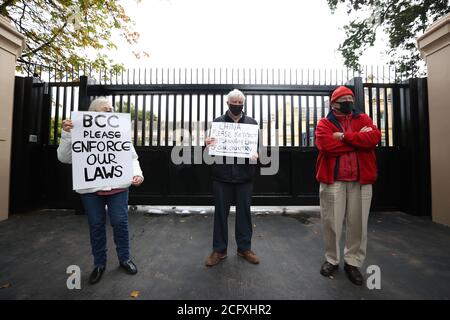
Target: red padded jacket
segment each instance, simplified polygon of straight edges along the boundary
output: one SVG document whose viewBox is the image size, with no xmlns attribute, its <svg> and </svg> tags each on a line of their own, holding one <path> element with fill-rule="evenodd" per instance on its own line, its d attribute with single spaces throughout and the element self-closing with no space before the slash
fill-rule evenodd
<svg viewBox="0 0 450 320">
<path fill-rule="evenodd" d="M 336 178 L 338 166 L 335 164 L 339 161 L 339 157 L 349 152 L 356 152 L 358 163 L 358 175 L 360 184 L 372 184 L 376 181 L 377 175 L 377 166 L 375 152 L 375 148 L 381 138 L 381 133 L 373 123 L 372 119 L 367 115 L 358 111 L 353 110 L 352 120 L 351 123 L 353 132 L 346 132 L 342 141 L 336 140 L 332 137 L 334 132 L 344 132 L 339 122 L 333 112 L 329 113 L 326 118 L 321 119 L 317 125 L 315 134 L 316 138 L 315 142 L 319 152 L 316 164 L 316 179 L 320 182 L 328 184 L 333 184 Z M 369 132 L 359 132 L 365 126 L 371 127 L 373 130 Z"/>
</svg>

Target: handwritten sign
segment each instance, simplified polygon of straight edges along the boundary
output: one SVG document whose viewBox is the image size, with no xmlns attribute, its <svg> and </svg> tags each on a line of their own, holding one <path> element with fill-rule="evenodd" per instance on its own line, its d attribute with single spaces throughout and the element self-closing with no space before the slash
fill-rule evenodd
<svg viewBox="0 0 450 320">
<path fill-rule="evenodd" d="M 211 137 L 215 138 L 218 142 L 214 145 L 209 147 L 209 155 L 218 156 L 227 156 L 234 157 L 249 158 L 253 155 L 257 154 L 258 140 L 258 132 L 259 128 L 258 125 L 224 122 L 213 122 L 211 129 Z"/>
<path fill-rule="evenodd" d="M 84 112 L 72 112 L 71 117 L 74 126 L 72 130 L 72 158 L 73 190 L 82 189 L 129 184 L 132 179 L 132 154 L 130 114 L 116 113 Z"/>
</svg>

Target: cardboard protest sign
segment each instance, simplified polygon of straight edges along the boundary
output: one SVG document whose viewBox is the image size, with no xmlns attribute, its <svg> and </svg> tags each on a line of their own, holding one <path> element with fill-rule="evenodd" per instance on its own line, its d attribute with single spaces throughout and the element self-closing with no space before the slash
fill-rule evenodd
<svg viewBox="0 0 450 320">
<path fill-rule="evenodd" d="M 74 126 L 72 130 L 72 158 L 73 190 L 80 189 L 122 185 L 131 183 L 132 177 L 132 154 L 130 114 L 118 113 L 82 112 L 72 112 L 71 117 Z"/>
<path fill-rule="evenodd" d="M 234 157 L 249 158 L 253 155 L 257 154 L 258 142 L 258 132 L 259 128 L 258 125 L 226 122 L 213 122 L 211 129 L 211 137 L 215 138 L 218 142 L 214 145 L 209 147 L 209 155 L 216 156 L 225 156 Z"/>
</svg>

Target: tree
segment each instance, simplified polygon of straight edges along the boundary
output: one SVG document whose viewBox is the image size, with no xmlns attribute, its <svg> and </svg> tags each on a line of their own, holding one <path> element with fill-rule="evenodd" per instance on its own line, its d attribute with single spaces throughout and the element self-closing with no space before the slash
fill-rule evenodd
<svg viewBox="0 0 450 320">
<path fill-rule="evenodd" d="M 23 62 L 22 67 L 27 67 L 27 62 L 49 66 L 62 70 L 83 68 L 88 65 L 95 70 L 107 70 L 117 72 L 122 70 L 123 66 L 117 63 L 108 55 L 100 52 L 104 50 L 110 51 L 117 48 L 111 37 L 112 31 L 118 30 L 130 46 L 138 43 L 139 33 L 133 30 L 133 23 L 117 0 L 0 0 L 0 14 L 10 19 L 20 33 L 26 35 L 26 47 L 19 61 Z M 96 53 L 96 57 L 89 57 L 86 52 L 93 49 Z M 142 54 L 148 55 L 144 52 L 134 51 L 135 56 L 139 58 Z M 138 3 L 142 0 L 134 0 Z"/>
<path fill-rule="evenodd" d="M 379 27 L 388 35 L 388 48 L 386 53 L 391 57 L 390 64 L 394 65 L 399 72 L 408 76 L 418 76 L 422 74 L 419 66 L 420 54 L 416 46 L 416 38 L 420 35 L 436 20 L 450 12 L 449 0 L 327 0 L 330 8 L 334 14 L 339 4 L 346 4 L 348 14 L 355 13 L 360 13 L 358 18 L 352 20 L 344 27 L 346 38 L 340 45 L 339 49 L 344 59 L 345 66 L 360 70 L 359 58 L 367 48 L 374 46 Z M 363 12 L 370 12 L 370 17 L 362 17 Z"/>
</svg>

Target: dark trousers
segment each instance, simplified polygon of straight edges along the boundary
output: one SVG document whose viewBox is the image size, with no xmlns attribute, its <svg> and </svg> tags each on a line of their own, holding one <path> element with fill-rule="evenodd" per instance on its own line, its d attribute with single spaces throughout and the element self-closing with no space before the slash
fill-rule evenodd
<svg viewBox="0 0 450 320">
<path fill-rule="evenodd" d="M 251 215 L 251 200 L 253 189 L 253 182 L 245 183 L 230 183 L 213 181 L 213 192 L 215 200 L 214 228 L 213 237 L 213 250 L 217 252 L 223 252 L 227 250 L 228 242 L 228 218 L 231 204 L 236 206 L 235 235 L 238 250 L 245 251 L 251 249 L 252 228 Z"/>
<path fill-rule="evenodd" d="M 94 263 L 96 267 L 105 266 L 107 258 L 106 233 L 105 225 L 106 221 L 106 213 L 108 213 L 113 230 L 114 241 L 116 246 L 117 255 L 120 262 L 125 262 L 130 259 L 128 221 L 128 190 L 123 192 L 112 195 L 97 195 L 96 193 L 82 194 L 81 197 L 85 211 L 87 215 L 89 224 L 91 247 L 94 258 Z M 109 209 L 106 211 L 105 206 Z"/>
</svg>

